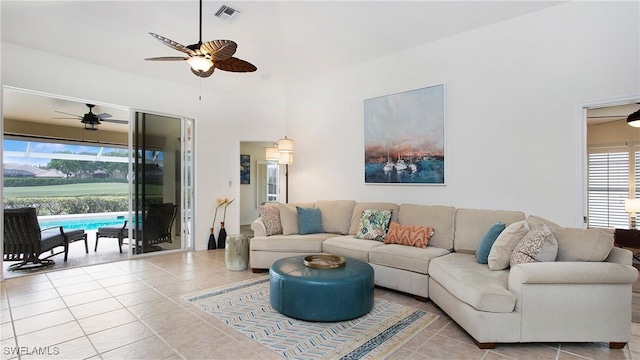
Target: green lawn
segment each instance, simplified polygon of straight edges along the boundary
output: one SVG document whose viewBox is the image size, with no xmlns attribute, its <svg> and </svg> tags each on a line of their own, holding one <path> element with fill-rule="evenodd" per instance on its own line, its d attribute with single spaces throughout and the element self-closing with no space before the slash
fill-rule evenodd
<svg viewBox="0 0 640 360">
<path fill-rule="evenodd" d="M 50 186 L 20 187 L 4 187 L 4 196 L 8 198 L 13 197 L 57 197 L 80 196 L 96 196 L 109 195 L 114 196 L 127 195 L 129 187 L 127 183 L 85 183 L 81 184 L 58 185 Z M 159 193 L 163 190 L 161 185 L 151 185 L 146 187 L 148 195 Z"/>
</svg>

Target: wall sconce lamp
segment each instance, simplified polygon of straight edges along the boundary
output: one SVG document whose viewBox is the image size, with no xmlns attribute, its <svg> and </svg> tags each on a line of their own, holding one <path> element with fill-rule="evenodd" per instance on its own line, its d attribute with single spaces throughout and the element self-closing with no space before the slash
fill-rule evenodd
<svg viewBox="0 0 640 360">
<path fill-rule="evenodd" d="M 627 124 L 634 127 L 640 127 L 640 110 L 637 111 L 629 115 L 627 119 Z"/>
<path fill-rule="evenodd" d="M 640 199 L 625 199 L 625 211 L 629 213 L 631 221 L 631 227 L 632 229 L 636 229 L 636 213 L 640 212 Z"/>
</svg>

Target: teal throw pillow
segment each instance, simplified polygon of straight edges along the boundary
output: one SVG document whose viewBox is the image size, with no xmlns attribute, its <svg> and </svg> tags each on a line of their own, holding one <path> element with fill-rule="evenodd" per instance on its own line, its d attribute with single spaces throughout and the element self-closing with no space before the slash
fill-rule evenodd
<svg viewBox="0 0 640 360">
<path fill-rule="evenodd" d="M 322 225 L 321 214 L 320 210 L 316 208 L 305 208 L 297 206 L 296 207 L 298 214 L 298 221 L 299 233 L 302 235 L 307 234 L 320 233 L 324 232 Z"/>
<path fill-rule="evenodd" d="M 488 264 L 488 257 L 492 247 L 497 238 L 506 226 L 504 223 L 498 222 L 489 227 L 489 228 L 483 236 L 478 245 L 476 251 L 476 258 L 478 263 L 483 264 Z"/>
</svg>

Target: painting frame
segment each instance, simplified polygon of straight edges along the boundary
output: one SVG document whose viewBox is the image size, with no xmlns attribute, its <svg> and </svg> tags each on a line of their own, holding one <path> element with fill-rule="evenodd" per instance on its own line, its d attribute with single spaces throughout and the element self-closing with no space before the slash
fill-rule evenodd
<svg viewBox="0 0 640 360">
<path fill-rule="evenodd" d="M 364 162 L 364 184 L 383 185 L 446 185 L 446 131 L 445 84 L 439 84 L 372 98 L 364 99 Z"/>
<path fill-rule="evenodd" d="M 250 155 L 246 155 L 242 154 L 240 156 L 240 184 L 242 185 L 249 184 L 251 183 L 250 178 L 250 174 L 251 164 Z"/>
</svg>

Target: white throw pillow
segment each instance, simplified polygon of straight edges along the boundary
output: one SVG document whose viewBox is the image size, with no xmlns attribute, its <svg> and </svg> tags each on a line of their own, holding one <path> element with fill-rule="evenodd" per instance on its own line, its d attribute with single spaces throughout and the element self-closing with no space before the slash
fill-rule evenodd
<svg viewBox="0 0 640 360">
<path fill-rule="evenodd" d="M 298 222 L 298 215 L 297 208 L 293 205 L 283 204 L 279 204 L 279 210 L 282 227 L 282 235 L 288 235 L 297 234 L 299 233 Z"/>
<path fill-rule="evenodd" d="M 488 258 L 488 265 L 491 270 L 503 270 L 509 267 L 511 255 L 515 247 L 518 243 L 529 231 L 529 226 L 526 220 L 515 222 L 506 227 L 499 235 L 491 248 Z"/>
</svg>

